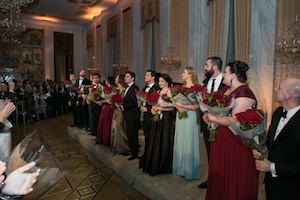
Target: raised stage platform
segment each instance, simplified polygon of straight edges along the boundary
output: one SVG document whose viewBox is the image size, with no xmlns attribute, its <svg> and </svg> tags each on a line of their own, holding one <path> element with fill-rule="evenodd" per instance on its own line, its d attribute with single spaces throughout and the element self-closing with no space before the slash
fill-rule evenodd
<svg viewBox="0 0 300 200">
<path fill-rule="evenodd" d="M 154 200 L 175 199 L 181 200 L 183 199 L 188 200 L 205 199 L 205 195 L 206 189 L 200 189 L 196 186 L 207 179 L 207 166 L 208 168 L 205 146 L 201 133 L 201 160 L 200 158 L 201 178 L 198 180 L 188 181 L 185 179 L 176 175 L 166 174 L 151 176 L 141 171 L 143 170 L 138 168 L 138 158 L 132 161 L 128 161 L 129 156 L 115 155 L 111 152 L 109 147 L 97 144 L 95 144 L 94 137 L 90 135 L 86 132 L 77 128 L 68 127 L 68 134 L 73 138 L 78 140 L 80 144 L 94 154 L 98 159 L 111 168 L 123 178 L 128 183 L 134 188 L 150 198 Z M 139 139 L 139 143 L 143 146 L 139 147 L 142 155 L 144 148 L 144 139 L 143 132 L 140 130 Z M 263 185 L 260 184 L 258 200 L 265 200 Z M 262 177 L 260 177 L 260 183 L 262 183 Z"/>
</svg>

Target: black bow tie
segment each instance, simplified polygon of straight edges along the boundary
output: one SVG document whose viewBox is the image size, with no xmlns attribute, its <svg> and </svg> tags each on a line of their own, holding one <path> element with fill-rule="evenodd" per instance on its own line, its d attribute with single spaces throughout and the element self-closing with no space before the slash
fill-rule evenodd
<svg viewBox="0 0 300 200">
<path fill-rule="evenodd" d="M 284 111 L 281 115 L 281 117 L 286 118 L 287 112 L 288 111 Z"/>
</svg>

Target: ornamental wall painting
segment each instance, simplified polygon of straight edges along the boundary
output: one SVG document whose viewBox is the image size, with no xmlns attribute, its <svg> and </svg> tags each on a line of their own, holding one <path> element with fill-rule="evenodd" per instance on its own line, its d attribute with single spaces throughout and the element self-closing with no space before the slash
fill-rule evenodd
<svg viewBox="0 0 300 200">
<path fill-rule="evenodd" d="M 11 50 L 0 50 L 0 76 L 7 72 L 9 67 L 9 72 L 13 75 L 15 79 L 22 81 L 26 79 L 30 81 L 34 80 L 43 81 L 45 80 L 44 51 L 44 34 L 43 30 L 35 29 L 27 29 L 23 35 L 19 39 L 21 44 L 18 48 Z"/>
</svg>

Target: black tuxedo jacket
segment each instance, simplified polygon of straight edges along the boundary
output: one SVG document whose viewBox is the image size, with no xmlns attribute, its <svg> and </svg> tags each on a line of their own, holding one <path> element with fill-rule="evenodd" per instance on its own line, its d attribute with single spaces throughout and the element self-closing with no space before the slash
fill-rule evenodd
<svg viewBox="0 0 300 200">
<path fill-rule="evenodd" d="M 91 83 L 91 81 L 89 79 L 85 78 L 84 78 L 82 82 L 82 85 L 90 85 Z M 79 86 L 79 78 L 78 78 L 75 83 L 74 86 L 76 88 L 80 87 Z M 82 104 L 83 99 L 81 98 L 77 98 L 78 102 L 79 100 L 79 105 L 83 105 Z"/>
<path fill-rule="evenodd" d="M 84 78 L 82 82 L 82 85 L 90 85 L 91 83 L 91 81 L 89 79 L 85 78 Z M 79 87 L 79 78 L 78 78 L 75 83 L 74 87 Z"/>
<path fill-rule="evenodd" d="M 123 99 L 123 111 L 124 119 L 127 120 L 139 120 L 140 114 L 139 108 L 137 103 L 136 92 L 140 90 L 139 89 L 137 85 L 133 84 L 134 85 L 131 85 Z"/>
<path fill-rule="evenodd" d="M 269 128 L 268 135 L 267 146 L 269 150 L 269 155 L 268 159 L 272 162 L 274 162 L 277 174 L 276 178 L 272 177 L 271 172 L 266 173 L 265 179 L 265 183 L 266 191 L 268 199 L 276 199 L 285 200 L 283 199 L 295 200 L 300 198 L 300 130 L 299 126 L 300 122 L 300 110 L 292 117 L 281 131 L 274 142 L 275 133 L 283 111 L 283 107 L 279 107 L 273 114 L 271 124 Z"/>
</svg>

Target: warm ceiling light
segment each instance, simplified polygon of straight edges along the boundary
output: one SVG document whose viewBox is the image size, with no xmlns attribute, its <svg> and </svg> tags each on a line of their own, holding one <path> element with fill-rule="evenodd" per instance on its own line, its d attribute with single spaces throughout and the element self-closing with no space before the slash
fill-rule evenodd
<svg viewBox="0 0 300 200">
<path fill-rule="evenodd" d="M 31 18 L 36 20 L 43 21 L 47 21 L 56 23 L 60 21 L 60 20 L 54 17 L 44 16 L 32 16 Z"/>
</svg>

